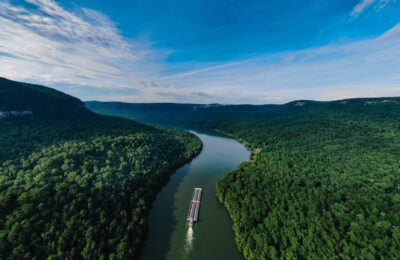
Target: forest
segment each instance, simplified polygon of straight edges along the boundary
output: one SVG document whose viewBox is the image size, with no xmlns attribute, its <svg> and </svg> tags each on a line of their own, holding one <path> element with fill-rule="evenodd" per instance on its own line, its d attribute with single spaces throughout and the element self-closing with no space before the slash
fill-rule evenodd
<svg viewBox="0 0 400 260">
<path fill-rule="evenodd" d="M 82 101 L 47 87 L 16 82 L 0 78 L 0 112 L 5 116 L 0 118 L 0 259 L 130 259 L 137 256 L 146 234 L 148 213 L 156 194 L 168 180 L 171 173 L 178 167 L 197 155 L 201 149 L 201 142 L 197 137 L 188 133 L 140 124 L 130 120 L 96 114 L 88 110 Z"/>
<path fill-rule="evenodd" d="M 225 175 L 217 184 L 217 198 L 227 209 L 233 221 L 233 228 L 238 248 L 247 259 L 400 259 L 400 98 L 366 98 L 321 102 L 302 100 L 280 105 L 253 106 L 191 105 L 184 109 L 168 113 L 162 118 L 155 112 L 161 104 L 145 105 L 151 107 L 139 119 L 147 122 L 181 124 L 218 130 L 233 136 L 245 144 L 252 152 L 251 160 L 242 164 L 238 169 Z M 121 113 L 114 104 L 106 103 L 88 104 L 91 109 L 105 113 L 136 118 L 138 105 L 125 104 Z"/>
</svg>

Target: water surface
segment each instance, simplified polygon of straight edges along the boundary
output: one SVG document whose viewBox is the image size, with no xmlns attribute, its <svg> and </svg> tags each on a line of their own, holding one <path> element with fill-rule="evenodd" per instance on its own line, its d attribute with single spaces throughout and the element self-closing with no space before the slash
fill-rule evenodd
<svg viewBox="0 0 400 260">
<path fill-rule="evenodd" d="M 158 195 L 149 216 L 149 232 L 140 259 L 144 260 L 167 259 L 173 260 L 186 259 L 205 259 L 209 260 L 218 259 L 243 259 L 236 248 L 231 221 L 225 208 L 217 202 L 215 191 L 216 183 L 226 173 L 233 170 L 242 162 L 249 159 L 249 153 L 244 146 L 235 140 L 218 133 L 195 130 L 191 132 L 197 135 L 203 142 L 203 149 L 199 156 L 178 170 L 171 178 L 169 182 Z M 188 226 L 186 219 L 194 186 L 203 188 L 199 219 L 191 230 Z"/>
</svg>

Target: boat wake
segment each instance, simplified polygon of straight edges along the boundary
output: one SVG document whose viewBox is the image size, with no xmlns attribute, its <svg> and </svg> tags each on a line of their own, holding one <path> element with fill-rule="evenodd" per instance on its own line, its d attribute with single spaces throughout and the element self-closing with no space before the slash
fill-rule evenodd
<svg viewBox="0 0 400 260">
<path fill-rule="evenodd" d="M 190 226 L 188 229 L 186 237 L 185 252 L 187 256 L 190 252 L 192 248 L 193 238 L 194 238 L 193 235 L 193 228 Z"/>
</svg>

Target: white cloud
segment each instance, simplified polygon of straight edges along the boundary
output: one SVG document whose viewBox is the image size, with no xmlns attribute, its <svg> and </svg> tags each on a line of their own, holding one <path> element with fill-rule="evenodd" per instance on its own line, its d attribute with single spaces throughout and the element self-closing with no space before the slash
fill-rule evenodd
<svg viewBox="0 0 400 260">
<path fill-rule="evenodd" d="M 97 87 L 134 87 L 139 88 L 146 87 L 142 82 L 147 82 L 146 75 L 153 74 L 159 71 L 161 67 L 160 62 L 156 61 L 154 57 L 162 58 L 166 54 L 153 50 L 146 42 L 140 41 L 130 42 L 122 36 L 115 24 L 102 14 L 92 10 L 80 8 L 73 11 L 66 10 L 51 0 L 25 0 L 37 8 L 28 8 L 12 5 L 8 0 L 0 2 L 0 22 L 1 26 L 0 35 L 0 75 L 17 80 L 24 80 L 37 81 L 45 84 L 60 83 L 65 83 L 85 85 Z"/>
<path fill-rule="evenodd" d="M 367 8 L 372 5 L 375 1 L 376 0 L 362 0 L 353 8 L 352 12 L 352 16 L 357 16 L 361 13 Z"/>
<path fill-rule="evenodd" d="M 25 0 L 37 7 L 32 9 L 13 5 L 7 0 L 0 0 L 0 76 L 18 80 L 39 83 L 55 87 L 84 99 L 115 100 L 135 102 L 263 103 L 281 103 L 296 99 L 319 99 L 326 100 L 340 98 L 366 96 L 387 96 L 400 95 L 400 24 L 376 38 L 347 44 L 331 45 L 291 52 L 278 53 L 229 63 L 212 63 L 208 64 L 192 62 L 169 64 L 168 71 L 163 60 L 169 52 L 154 49 L 145 41 L 125 39 L 111 20 L 102 14 L 90 9 L 81 9 L 67 10 L 50 0 Z M 367 3 L 357 9 L 359 14 L 369 6 L 368 1 L 363 1 Z M 387 5 L 390 0 L 376 0 L 375 4 Z"/>
<path fill-rule="evenodd" d="M 322 47 L 268 55 L 221 66 L 214 65 L 197 72 L 181 74 L 176 77 L 172 76 L 167 79 L 182 85 L 188 86 L 192 89 L 206 90 L 208 94 L 223 98 L 224 103 L 241 103 L 245 102 L 258 103 L 281 103 L 296 99 L 306 99 L 329 100 L 340 98 L 371 96 L 400 96 L 400 23 L 379 37 L 372 39 L 347 44 L 329 45 Z"/>
<path fill-rule="evenodd" d="M 388 4 L 396 2 L 398 0 L 361 0 L 352 10 L 351 15 L 352 17 L 356 17 L 362 13 L 366 10 L 371 7 L 373 7 L 373 10 L 378 11 L 379 11 L 385 8 Z"/>
<path fill-rule="evenodd" d="M 379 2 L 378 9 L 382 9 L 386 7 L 389 3 L 393 3 L 399 0 L 380 0 Z"/>
</svg>

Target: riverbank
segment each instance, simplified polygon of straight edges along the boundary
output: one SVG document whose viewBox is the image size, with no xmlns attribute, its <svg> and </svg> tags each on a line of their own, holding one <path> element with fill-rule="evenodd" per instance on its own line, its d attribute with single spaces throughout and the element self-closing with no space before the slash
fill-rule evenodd
<svg viewBox="0 0 400 260">
<path fill-rule="evenodd" d="M 152 208 L 156 198 L 160 192 L 170 180 L 171 176 L 179 169 L 185 165 L 189 163 L 194 159 L 202 152 L 203 148 L 203 144 L 200 139 L 195 134 L 191 133 L 190 134 L 194 136 L 194 138 L 198 140 L 198 143 L 194 144 L 196 146 L 193 151 L 192 153 L 188 154 L 188 156 L 181 161 L 173 165 L 169 168 L 165 170 L 165 174 L 160 174 L 160 178 L 163 178 L 163 180 L 159 182 L 160 184 L 156 189 L 154 193 L 154 195 L 151 199 L 151 203 L 148 209 L 146 222 L 148 223 L 148 215 Z M 144 235 L 141 239 L 141 245 L 138 247 L 140 248 L 138 252 L 135 256 L 135 259 L 139 258 L 141 254 L 147 238 L 149 229 L 148 224 L 146 226 L 146 230 Z"/>
</svg>

